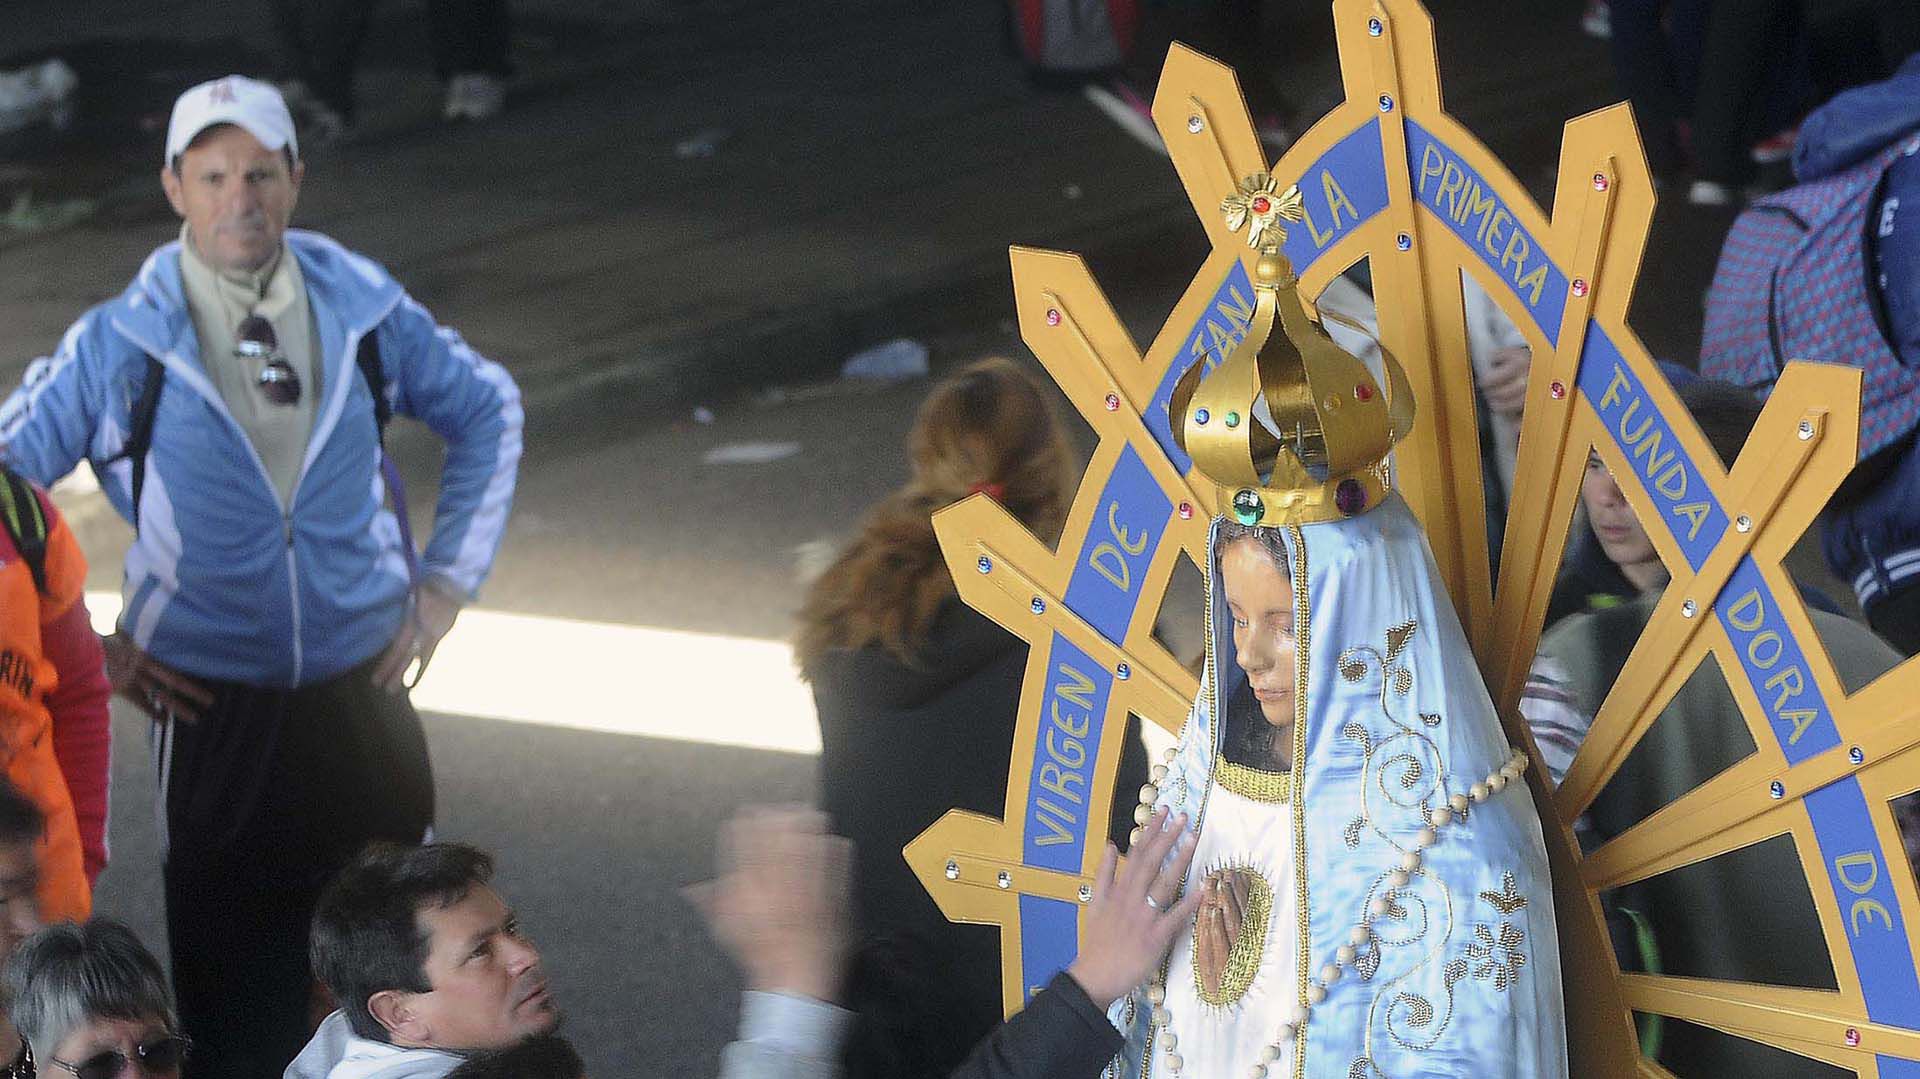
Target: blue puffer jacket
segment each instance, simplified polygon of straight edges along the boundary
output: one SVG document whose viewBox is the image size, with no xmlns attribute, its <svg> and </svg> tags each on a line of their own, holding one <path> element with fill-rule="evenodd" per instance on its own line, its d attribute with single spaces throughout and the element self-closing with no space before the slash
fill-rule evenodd
<svg viewBox="0 0 1920 1079">
<path fill-rule="evenodd" d="M 1805 120 L 1795 148 L 1794 169 L 1802 183 L 1834 175 L 1899 142 L 1907 143 L 1906 155 L 1888 168 L 1879 200 L 1867 224 L 1874 280 L 1883 306 L 1887 339 L 1901 363 L 1920 369 L 1920 53 L 1908 58 L 1892 79 L 1843 92 Z M 1834 508 L 1823 531 L 1823 549 L 1834 571 L 1852 584 L 1863 607 L 1920 583 L 1920 452 L 1912 436 L 1867 466 L 1884 470 L 1882 477 Z"/>
<path fill-rule="evenodd" d="M 447 441 L 447 457 L 433 531 L 420 570 L 470 597 L 487 574 L 504 530 L 521 451 L 521 407 L 517 388 L 502 367 L 477 355 L 408 296 L 383 268 L 318 234 L 291 231 L 287 242 L 304 275 L 321 348 L 322 390 L 302 471 L 288 505 L 283 505 L 262 462 L 205 372 L 182 288 L 177 241 L 154 251 L 124 294 L 87 312 L 68 330 L 55 354 L 32 364 L 21 387 L 0 406 L 0 458 L 41 484 L 51 484 L 86 458 L 121 516 L 132 519 L 130 463 L 112 460 L 124 446 L 149 355 L 162 362 L 166 379 L 153 429 L 135 541 L 126 555 L 121 626 L 154 657 L 193 676 L 286 688 L 322 681 L 373 657 L 388 643 L 405 615 L 410 580 L 395 517 L 386 507 L 372 397 L 354 361 L 361 337 L 375 333 L 393 413 L 417 417 Z"/>
</svg>

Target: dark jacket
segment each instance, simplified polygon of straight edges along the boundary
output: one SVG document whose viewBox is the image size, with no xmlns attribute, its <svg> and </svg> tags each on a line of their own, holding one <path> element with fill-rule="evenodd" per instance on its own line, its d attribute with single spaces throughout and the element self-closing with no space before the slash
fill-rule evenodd
<svg viewBox="0 0 1920 1079">
<path fill-rule="evenodd" d="M 854 924 L 864 943 L 855 956 L 846 992 L 848 1003 L 862 1017 L 849 1043 L 848 1074 L 853 1079 L 882 1075 L 940 1075 L 954 1067 L 1002 1018 L 1000 935 L 996 927 L 949 923 L 905 863 L 901 849 L 952 808 L 1003 816 L 1012 743 L 1028 652 L 1026 643 L 953 598 L 938 612 L 916 664 L 904 664 L 877 647 L 826 655 L 811 673 L 822 738 L 822 796 L 835 831 L 854 840 Z M 1122 843 L 1148 767 L 1136 720 L 1130 720 L 1118 772 L 1111 837 Z"/>
<path fill-rule="evenodd" d="M 1870 280 L 1877 286 L 1878 316 L 1894 355 L 1907 368 L 1920 368 L 1920 152 L 1920 53 L 1908 58 L 1893 78 L 1844 92 L 1806 118 L 1795 146 L 1795 177 L 1806 183 L 1838 174 L 1896 143 L 1906 143 L 1905 154 L 1887 169 L 1875 205 L 1866 222 Z M 1920 579 L 1920 454 L 1911 435 L 1862 464 L 1860 477 L 1848 485 L 1827 522 L 1822 544 L 1831 566 L 1853 585 L 1863 607 L 1911 587 Z"/>
<path fill-rule="evenodd" d="M 1606 555 L 1591 527 L 1583 518 L 1576 521 L 1570 536 L 1562 568 L 1555 581 L 1542 629 L 1543 634 L 1573 615 L 1616 607 L 1631 602 L 1640 595 L 1640 590 L 1629 581 Z M 1843 611 L 1830 596 L 1812 586 L 1796 582 L 1803 600 L 1811 609 L 1840 616 Z"/>
<path fill-rule="evenodd" d="M 1741 214 L 1728 234 L 1708 297 L 1702 333 L 1701 372 L 1767 392 L 1789 360 L 1806 359 L 1852 365 L 1863 372 L 1859 467 L 1832 501 L 1822 532 L 1823 551 L 1834 572 L 1854 587 L 1859 603 L 1874 617 L 1877 604 L 1920 583 L 1920 452 L 1914 448 L 1920 416 L 1920 58 L 1917 53 L 1892 78 L 1842 93 L 1805 118 L 1794 149 L 1796 186 L 1756 201 Z"/>
<path fill-rule="evenodd" d="M 1101 1009 L 1097 1008 L 1073 978 L 1061 971 L 1027 1007 L 993 1031 L 951 1075 L 950 1079 L 1095 1079 L 1121 1048 L 1122 1038 Z"/>
<path fill-rule="evenodd" d="M 1819 946 L 1782 946 L 1781 942 L 1819 942 L 1822 932 L 1801 862 L 1790 837 L 1777 837 L 1624 886 L 1611 895 L 1619 907 L 1644 916 L 1665 974 L 1834 990 L 1833 963 Z M 1588 816 L 1596 841 L 1611 840 L 1754 752 L 1753 736 L 1715 660 L 1709 655 L 1676 693 L 1592 804 Z M 1557 658 L 1573 681 L 1566 687 L 1574 708 L 1588 718 L 1595 715 L 1647 625 L 1661 592 L 1655 589 L 1621 605 L 1568 618 L 1542 641 L 1541 653 Z M 1836 1073 L 1822 1065 L 1690 1024 L 1667 1022 L 1659 1061 L 1677 1075 L 1819 1079 Z M 1818 610 L 1808 612 L 1846 692 L 1853 693 L 1897 663 L 1899 657 L 1863 625 Z"/>
</svg>

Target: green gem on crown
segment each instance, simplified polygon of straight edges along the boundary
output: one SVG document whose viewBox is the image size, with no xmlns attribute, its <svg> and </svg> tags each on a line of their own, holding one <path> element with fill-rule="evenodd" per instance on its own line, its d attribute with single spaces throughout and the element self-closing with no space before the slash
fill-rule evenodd
<svg viewBox="0 0 1920 1079">
<path fill-rule="evenodd" d="M 1232 514 L 1238 523 L 1248 526 L 1257 525 L 1264 515 L 1264 504 L 1257 493 L 1249 489 L 1243 489 L 1235 493 L 1231 501 Z"/>
<path fill-rule="evenodd" d="M 1224 421 L 1227 428 L 1236 428 L 1240 421 L 1240 416 L 1237 412 L 1229 411 L 1225 416 Z"/>
</svg>

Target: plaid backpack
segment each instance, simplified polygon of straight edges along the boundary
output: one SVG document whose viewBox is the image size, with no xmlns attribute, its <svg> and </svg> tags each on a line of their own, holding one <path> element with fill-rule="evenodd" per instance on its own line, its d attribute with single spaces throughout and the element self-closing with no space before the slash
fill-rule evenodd
<svg viewBox="0 0 1920 1079">
<path fill-rule="evenodd" d="M 1868 238 L 1888 169 L 1907 151 L 1911 140 L 1903 137 L 1845 171 L 1757 200 L 1737 218 L 1725 241 L 1708 296 L 1699 371 L 1768 394 L 1788 359 L 1844 364 L 1863 370 L 1859 455 L 1863 459 L 1905 437 L 1920 420 L 1920 370 L 1903 363 L 1890 344 L 1882 301 L 1870 266 Z"/>
</svg>

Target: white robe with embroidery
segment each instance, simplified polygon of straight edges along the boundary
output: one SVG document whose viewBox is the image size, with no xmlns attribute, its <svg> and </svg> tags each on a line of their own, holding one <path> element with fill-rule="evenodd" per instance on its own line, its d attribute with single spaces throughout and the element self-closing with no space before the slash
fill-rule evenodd
<svg viewBox="0 0 1920 1079">
<path fill-rule="evenodd" d="M 1296 688 L 1306 722 L 1296 725 L 1290 793 L 1302 807 L 1233 796 L 1234 769 L 1222 767 L 1218 705 L 1246 681 L 1236 662 L 1218 574 L 1209 566 L 1211 633 L 1207 674 L 1157 802 L 1195 817 L 1202 839 L 1187 888 L 1222 861 L 1258 865 L 1276 893 L 1291 884 L 1305 915 L 1275 899 L 1256 956 L 1244 932 L 1228 967 L 1255 970 L 1251 984 L 1227 1006 L 1197 1000 L 1191 927 L 1176 938 L 1167 968 L 1166 1001 L 1184 1079 L 1239 1079 L 1252 1073 L 1262 1046 L 1279 1041 L 1284 1050 L 1266 1074 L 1314 1079 L 1562 1079 L 1567 1073 L 1564 1014 L 1551 887 L 1540 823 L 1524 783 L 1510 783 L 1440 829 L 1405 885 L 1395 890 L 1392 878 L 1434 811 L 1499 771 L 1511 752 L 1419 525 L 1398 495 L 1356 518 L 1284 530 L 1298 605 L 1296 639 L 1308 674 Z M 1128 1044 L 1112 1071 L 1125 1076 L 1172 1074 L 1164 1041 L 1156 1036 L 1144 987 L 1112 1010 Z M 1284 1039 L 1282 1027 L 1326 965 L 1351 943 L 1358 926 L 1366 940 L 1312 1011 L 1302 1038 Z M 1304 881 L 1287 866 L 1305 866 Z"/>
</svg>

